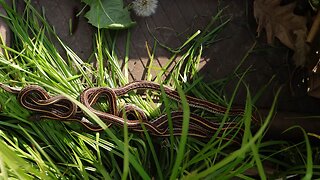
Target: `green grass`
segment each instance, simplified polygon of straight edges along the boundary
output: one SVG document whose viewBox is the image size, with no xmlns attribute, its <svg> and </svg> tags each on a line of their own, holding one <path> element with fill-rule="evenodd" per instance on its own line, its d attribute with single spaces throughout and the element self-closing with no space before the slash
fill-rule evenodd
<svg viewBox="0 0 320 180">
<path fill-rule="evenodd" d="M 52 120 L 32 121 L 27 119 L 32 113 L 21 107 L 14 95 L 1 90 L 0 97 L 1 112 L 0 129 L 0 176 L 4 179 L 10 178 L 27 179 L 149 179 L 229 179 L 236 177 L 241 179 L 272 178 L 285 177 L 291 175 L 299 176 L 308 179 L 319 176 L 319 160 L 313 160 L 319 153 L 316 146 L 310 145 L 307 134 L 304 132 L 305 141 L 297 144 L 283 141 L 265 141 L 263 137 L 274 114 L 279 91 L 267 116 L 257 131 L 251 132 L 251 115 L 255 108 L 254 104 L 263 93 L 265 86 L 253 97 L 248 90 L 245 108 L 245 113 L 243 117 L 232 117 L 227 114 L 221 116 L 209 114 L 198 110 L 194 112 L 189 107 L 185 99 L 186 93 L 194 96 L 224 105 L 230 110 L 239 88 L 245 85 L 245 75 L 250 73 L 250 69 L 240 72 L 238 67 L 229 77 L 208 84 L 203 82 L 201 77 L 197 73 L 200 58 L 206 47 L 215 42 L 219 33 L 228 22 L 227 20 L 216 27 L 221 12 L 219 12 L 203 31 L 197 31 L 178 48 L 170 48 L 156 41 L 152 48 L 146 45 L 150 60 L 150 66 L 147 75 L 147 79 L 175 87 L 178 91 L 182 101 L 181 106 L 184 111 L 182 135 L 165 138 L 153 137 L 146 131 L 140 134 L 130 132 L 126 126 L 122 128 L 118 127 L 106 128 L 104 132 L 95 133 L 86 130 L 75 122 L 61 122 Z M 68 47 L 59 39 L 52 28 L 38 12 L 27 1 L 25 10 L 22 15 L 16 13 L 15 7 L 11 8 L 2 1 L 0 1 L 8 14 L 4 16 L 13 33 L 13 42 L 12 47 L 1 45 L 4 50 L 4 54 L 0 56 L 0 82 L 16 87 L 23 87 L 30 84 L 37 84 L 43 87 L 53 95 L 62 94 L 78 105 L 94 121 L 103 127 L 106 127 L 101 120 L 78 101 L 79 93 L 87 87 L 100 86 L 116 87 L 121 86 L 129 82 L 128 63 L 130 52 L 129 44 L 131 36 L 129 29 L 127 35 L 123 70 L 116 50 L 118 31 L 98 30 L 95 36 L 95 47 L 90 60 L 82 60 Z M 144 110 L 147 115 L 154 118 L 164 113 L 169 114 L 169 127 L 172 133 L 172 123 L 170 119 L 170 112 L 178 108 L 178 104 L 168 99 L 163 90 L 159 92 L 148 92 L 145 99 L 133 93 L 118 100 L 119 104 L 126 102 L 135 104 Z M 209 141 L 187 136 L 190 112 L 196 113 L 213 121 L 221 122 L 221 126 Z M 157 48 L 166 47 L 172 54 L 169 62 L 154 78 L 151 73 L 151 68 L 160 69 L 152 64 Z M 225 98 L 224 88 L 229 81 L 236 78 L 240 81 L 229 99 Z M 241 128 L 245 130 L 240 145 L 236 145 L 230 140 L 221 140 L 230 134 L 235 138 L 242 135 L 238 132 Z M 229 121 L 238 122 L 240 128 L 227 131 L 222 130 L 223 124 Z M 265 171 L 264 167 L 266 163 L 272 163 L 275 171 L 272 175 Z M 256 168 L 257 177 L 250 177 L 247 173 L 251 168 Z M 65 52 L 59 52 L 53 41 L 58 41 Z M 156 103 L 151 100 L 154 95 L 160 96 L 160 103 Z M 243 61 L 249 56 L 255 45 L 244 56 Z M 89 63 L 96 60 L 96 67 Z M 101 103 L 101 109 L 107 106 Z M 218 134 L 223 134 L 222 138 L 218 138 Z M 165 108 L 160 108 L 162 102 Z"/>
</svg>

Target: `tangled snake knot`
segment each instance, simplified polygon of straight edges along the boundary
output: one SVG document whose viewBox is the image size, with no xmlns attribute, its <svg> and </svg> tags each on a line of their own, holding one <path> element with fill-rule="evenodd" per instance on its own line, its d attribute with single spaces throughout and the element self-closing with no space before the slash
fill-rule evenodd
<svg viewBox="0 0 320 180">
<path fill-rule="evenodd" d="M 99 117 L 108 127 L 114 124 L 120 126 L 126 125 L 128 129 L 137 132 L 143 132 L 145 128 L 151 135 L 160 136 L 181 135 L 182 132 L 183 116 L 183 111 L 174 111 L 169 114 L 164 114 L 153 120 L 149 121 L 143 110 L 133 105 L 126 105 L 123 112 L 118 110 L 117 102 L 117 98 L 126 94 L 131 91 L 141 89 L 159 91 L 161 90 L 161 85 L 150 81 L 136 81 L 119 88 L 97 87 L 88 88 L 82 91 L 80 95 L 80 102 L 93 113 Z M 17 99 L 23 107 L 34 112 L 33 119 L 51 119 L 65 121 L 76 121 L 82 124 L 88 129 L 92 131 L 101 131 L 103 128 L 91 122 L 86 118 L 86 114 L 72 101 L 63 95 L 50 96 L 48 92 L 41 87 L 36 85 L 29 85 L 20 90 L 15 89 L 0 83 L 1 88 L 9 92 L 17 94 Z M 203 138 L 211 138 L 217 131 L 221 137 L 224 136 L 234 138 L 231 131 L 243 132 L 238 123 L 232 122 L 219 123 L 210 121 L 196 114 L 190 113 L 189 120 L 189 126 L 188 135 Z M 227 111 L 231 116 L 243 116 L 245 110 L 241 109 L 229 109 L 211 102 L 189 96 L 186 96 L 187 101 L 191 107 L 202 109 L 211 113 L 224 115 Z M 162 86 L 166 96 L 173 100 L 180 101 L 180 97 L 178 92 L 166 86 Z M 109 107 L 107 112 L 95 108 L 99 99 L 104 99 Z M 169 126 L 169 121 L 172 121 L 172 130 Z M 127 118 L 129 114 L 131 119 Z M 251 118 L 256 121 L 254 117 Z"/>
</svg>

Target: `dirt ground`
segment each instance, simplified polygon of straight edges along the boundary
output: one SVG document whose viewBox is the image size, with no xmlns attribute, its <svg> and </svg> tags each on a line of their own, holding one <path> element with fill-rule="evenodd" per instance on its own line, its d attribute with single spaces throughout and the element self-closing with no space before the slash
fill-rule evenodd
<svg viewBox="0 0 320 180">
<path fill-rule="evenodd" d="M 223 77 L 233 72 L 245 54 L 252 46 L 256 42 L 256 47 L 246 60 L 242 68 L 243 69 L 250 67 L 252 70 L 246 78 L 246 82 L 249 86 L 253 95 L 275 75 L 275 77 L 263 96 L 256 105 L 259 109 L 263 109 L 267 110 L 272 102 L 276 90 L 283 85 L 283 90 L 278 105 L 278 114 L 273 121 L 269 135 L 271 137 L 276 137 L 285 129 L 291 125 L 298 124 L 306 128 L 311 132 L 319 133 L 320 119 L 293 119 L 292 117 L 307 115 L 319 115 L 320 100 L 307 96 L 303 86 L 298 86 L 296 82 L 293 84 L 294 94 L 290 85 L 292 81 L 291 75 L 293 71 L 291 60 L 291 52 L 277 41 L 273 47 L 266 44 L 265 36 L 256 37 L 256 24 L 252 14 L 252 1 L 239 1 L 227 0 L 223 1 L 213 0 L 160 0 L 159 5 L 155 14 L 147 18 L 143 18 L 133 15 L 132 18 L 137 22 L 136 26 L 132 28 L 132 36 L 130 50 L 130 71 L 132 80 L 137 80 L 144 79 L 145 69 L 148 65 L 148 56 L 145 46 L 146 42 L 152 47 L 154 40 L 150 33 L 154 34 L 161 42 L 172 47 L 177 47 L 198 29 L 203 29 L 210 20 L 210 18 L 216 14 L 219 9 L 225 8 L 222 17 L 224 19 L 231 18 L 231 20 L 219 36 L 221 40 L 205 50 L 201 63 L 200 74 L 204 76 L 205 80 L 209 82 Z M 49 22 L 54 26 L 56 31 L 63 41 L 68 45 L 84 60 L 88 58 L 92 52 L 94 28 L 90 26 L 85 18 L 81 15 L 78 26 L 74 34 L 70 35 L 69 30 L 69 19 L 75 18 L 75 12 L 79 11 L 83 6 L 79 0 L 70 0 L 66 1 L 52 0 L 48 1 L 34 0 L 33 3 L 38 8 L 42 7 Z M 159 47 L 156 52 L 156 59 L 155 66 L 160 66 L 166 62 L 170 56 L 169 52 Z M 121 56 L 123 55 L 125 45 L 126 31 L 120 33 L 119 40 L 117 47 Z M 236 104 L 245 104 L 244 100 L 246 96 L 244 89 L 241 89 L 237 97 Z M 228 88 L 227 92 L 231 93 L 233 89 L 232 83 Z M 288 138 L 292 134 L 287 134 Z"/>
</svg>

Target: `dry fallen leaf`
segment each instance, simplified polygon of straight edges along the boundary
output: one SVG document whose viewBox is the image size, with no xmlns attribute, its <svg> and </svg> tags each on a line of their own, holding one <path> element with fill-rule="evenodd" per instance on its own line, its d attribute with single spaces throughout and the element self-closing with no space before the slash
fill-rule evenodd
<svg viewBox="0 0 320 180">
<path fill-rule="evenodd" d="M 293 50 L 295 53 L 293 57 L 296 66 L 304 66 L 306 62 L 309 48 L 305 41 L 307 34 L 307 29 L 306 25 L 307 21 L 307 18 L 303 16 L 298 16 L 293 13 L 293 10 L 295 6 L 295 2 L 284 6 L 280 6 L 280 0 L 254 0 L 254 15 L 258 24 L 257 32 L 259 37 L 262 30 L 265 29 L 267 36 L 267 42 L 271 45 L 276 36 L 284 45 Z"/>
</svg>

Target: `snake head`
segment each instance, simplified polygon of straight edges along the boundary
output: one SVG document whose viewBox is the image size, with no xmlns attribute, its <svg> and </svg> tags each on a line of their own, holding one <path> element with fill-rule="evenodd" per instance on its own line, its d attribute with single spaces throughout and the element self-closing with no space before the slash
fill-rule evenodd
<svg viewBox="0 0 320 180">
<path fill-rule="evenodd" d="M 21 90 L 21 88 L 17 88 L 11 87 L 2 83 L 0 83 L 0 88 L 1 88 L 6 91 L 14 94 L 18 94 Z"/>
</svg>

